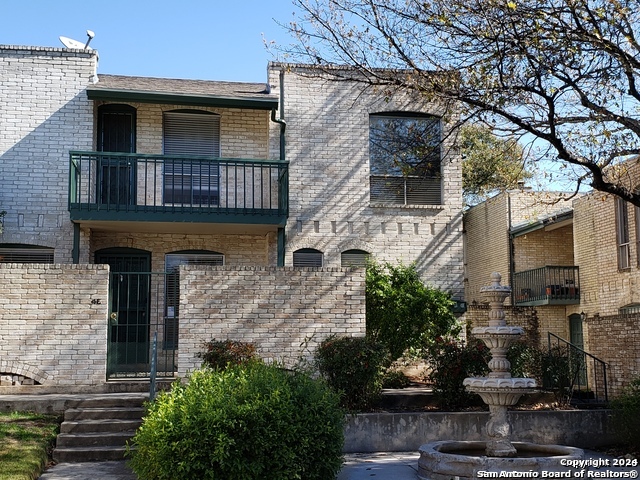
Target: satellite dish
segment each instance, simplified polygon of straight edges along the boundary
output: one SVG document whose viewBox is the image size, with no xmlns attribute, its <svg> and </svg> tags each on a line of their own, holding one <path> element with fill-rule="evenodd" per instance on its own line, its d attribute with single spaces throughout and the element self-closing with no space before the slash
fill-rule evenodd
<svg viewBox="0 0 640 480">
<path fill-rule="evenodd" d="M 89 44 L 95 35 L 93 31 L 87 29 L 87 33 L 88 39 L 85 45 L 81 42 L 64 36 L 60 36 L 59 39 L 63 45 L 67 48 L 74 49 L 88 49 Z"/>
<path fill-rule="evenodd" d="M 66 48 L 75 49 L 84 49 L 85 45 L 85 44 L 81 42 L 64 36 L 60 36 L 59 39 Z"/>
</svg>

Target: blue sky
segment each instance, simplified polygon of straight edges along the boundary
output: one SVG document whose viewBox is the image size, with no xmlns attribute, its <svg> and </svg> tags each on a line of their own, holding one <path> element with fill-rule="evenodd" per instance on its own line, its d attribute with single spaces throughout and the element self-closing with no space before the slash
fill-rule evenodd
<svg viewBox="0 0 640 480">
<path fill-rule="evenodd" d="M 84 0 L 0 0 L 0 44 L 57 47 L 63 47 L 58 38 L 62 35 L 83 42 L 87 40 L 86 30 L 95 31 L 95 37 L 89 45 L 99 51 L 99 73 L 197 79 L 260 82 L 266 81 L 267 61 L 275 59 L 265 46 L 263 39 L 287 45 L 292 42 L 286 31 L 275 22 L 287 23 L 293 19 L 294 5 L 288 0 L 113 0 L 106 1 Z"/>
</svg>

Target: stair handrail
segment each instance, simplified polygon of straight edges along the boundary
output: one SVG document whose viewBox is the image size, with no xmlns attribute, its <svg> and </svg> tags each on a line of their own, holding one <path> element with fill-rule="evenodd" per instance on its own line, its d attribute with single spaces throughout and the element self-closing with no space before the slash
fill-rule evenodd
<svg viewBox="0 0 640 480">
<path fill-rule="evenodd" d="M 549 351 L 551 354 L 552 344 L 552 339 L 555 339 L 557 345 L 563 344 L 571 350 L 588 358 L 593 361 L 594 368 L 593 372 L 595 387 L 594 393 L 597 400 L 599 391 L 598 384 L 597 371 L 596 364 L 602 369 L 602 381 L 604 393 L 604 402 L 608 403 L 608 391 L 606 366 L 607 366 L 606 362 L 587 352 L 583 349 L 551 332 L 548 332 L 548 345 Z M 575 380 L 579 373 L 577 370 L 575 375 L 573 376 L 571 388 L 573 388 L 575 384 Z M 588 374 L 585 386 L 588 388 Z M 578 386 L 580 386 L 580 382 L 578 380 Z"/>
</svg>

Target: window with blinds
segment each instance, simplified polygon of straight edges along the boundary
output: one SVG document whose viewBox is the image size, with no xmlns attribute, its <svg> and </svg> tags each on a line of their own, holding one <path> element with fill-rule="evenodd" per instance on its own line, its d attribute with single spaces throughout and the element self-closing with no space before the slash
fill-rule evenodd
<svg viewBox="0 0 640 480">
<path fill-rule="evenodd" d="M 224 266 L 224 255 L 218 252 L 194 250 L 170 253 L 165 255 L 165 316 L 163 342 L 165 349 L 176 349 L 178 346 L 178 328 L 180 289 L 179 265 L 203 265 Z"/>
<path fill-rule="evenodd" d="M 195 111 L 170 111 L 163 114 L 163 133 L 164 155 L 169 156 L 210 157 L 206 159 L 200 158 L 180 158 L 166 160 L 164 167 L 164 185 L 163 192 L 165 204 L 176 204 L 202 206 L 214 206 L 219 204 L 219 165 L 212 159 L 220 156 L 220 116 L 209 112 Z"/>
<path fill-rule="evenodd" d="M 442 203 L 441 153 L 441 123 L 440 118 L 428 115 L 399 112 L 370 115 L 369 130 L 370 174 L 370 202 L 398 205 L 437 205 Z"/>
<path fill-rule="evenodd" d="M 365 251 L 357 249 L 351 249 L 341 253 L 341 267 L 365 267 L 369 258 L 370 254 Z"/>
<path fill-rule="evenodd" d="M 309 248 L 300 249 L 293 252 L 293 267 L 323 267 L 323 253 L 317 250 Z"/>
<path fill-rule="evenodd" d="M 19 263 L 42 264 L 50 264 L 54 263 L 54 249 L 52 248 L 42 247 L 30 245 L 18 244 L 0 244 L 0 263 Z"/>
<path fill-rule="evenodd" d="M 628 206 L 626 201 L 623 200 L 619 197 L 615 197 L 615 211 L 616 229 L 617 245 L 618 267 L 619 270 L 626 270 L 630 268 L 630 247 L 629 224 Z"/>
</svg>

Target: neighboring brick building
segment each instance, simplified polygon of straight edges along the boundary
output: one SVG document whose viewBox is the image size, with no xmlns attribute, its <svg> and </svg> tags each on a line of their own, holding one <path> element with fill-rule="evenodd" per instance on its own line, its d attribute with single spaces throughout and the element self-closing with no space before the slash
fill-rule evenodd
<svg viewBox="0 0 640 480">
<path fill-rule="evenodd" d="M 580 269 L 581 299 L 580 308 L 585 317 L 585 347 L 589 352 L 607 362 L 609 370 L 609 386 L 614 395 L 632 379 L 640 377 L 640 288 L 640 209 L 616 197 L 598 192 L 593 192 L 574 201 L 574 247 L 576 263 Z M 640 180 L 640 169 L 637 160 L 631 160 L 623 166 L 627 187 L 637 190 Z"/>
<path fill-rule="evenodd" d="M 425 281 L 463 297 L 461 162 L 448 143 L 441 144 L 453 122 L 442 107 L 405 94 L 369 91 L 356 81 L 332 81 L 314 67 L 274 63 L 269 65 L 267 83 L 239 83 L 106 75 L 97 72 L 97 52 L 56 48 L 0 46 L 0 211 L 6 210 L 0 242 L 0 263 L 108 264 L 114 276 L 109 287 L 107 343 L 112 350 L 109 372 L 128 377 L 146 362 L 151 330 L 159 333 L 163 355 L 177 355 L 178 319 L 185 299 L 180 290 L 180 265 L 226 266 L 230 268 L 323 267 L 328 278 L 333 278 L 332 267 L 361 265 L 367 256 L 390 261 L 415 262 Z M 420 132 L 415 138 L 429 139 L 428 160 L 418 167 L 409 132 Z M 23 280 L 21 271 L 9 275 Z"/>
<path fill-rule="evenodd" d="M 607 363 L 609 394 L 615 395 L 633 378 L 640 374 L 640 288 L 640 210 L 616 197 L 598 192 L 591 192 L 572 200 L 570 208 L 563 201 L 547 206 L 541 199 L 551 200 L 555 194 L 517 191 L 508 191 L 470 209 L 465 214 L 466 256 L 465 269 L 465 298 L 471 305 L 466 317 L 473 323 L 481 324 L 483 311 L 473 305 L 482 302 L 479 292 L 492 270 L 503 273 L 503 283 L 513 287 L 512 297 L 506 301 L 514 307 L 508 320 L 530 327 L 535 322 L 541 344 L 546 345 L 548 331 L 573 343 Z M 631 189 L 640 184 L 640 168 L 636 161 L 630 161 L 621 167 Z M 593 372 L 597 363 L 590 363 L 588 369 L 593 387 Z"/>
<path fill-rule="evenodd" d="M 573 244 L 572 217 L 569 202 L 562 200 L 562 194 L 527 190 L 511 190 L 502 193 L 468 210 L 465 214 L 465 300 L 472 306 L 484 302 L 479 289 L 488 284 L 491 272 L 496 271 L 502 274 L 502 284 L 512 286 L 512 296 L 506 300 L 505 305 L 535 310 L 540 343 L 546 343 L 548 331 L 567 339 L 571 336 L 569 318 L 576 310 L 579 299 L 579 292 L 575 290 L 575 283 L 578 279 L 573 258 Z M 475 311 L 472 307 L 466 318 L 473 323 L 477 323 Z"/>
</svg>

